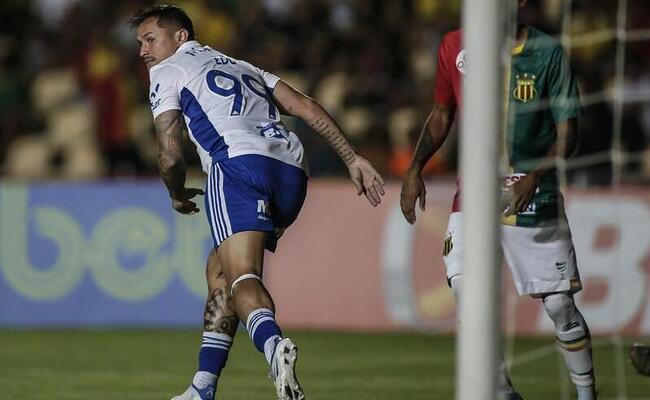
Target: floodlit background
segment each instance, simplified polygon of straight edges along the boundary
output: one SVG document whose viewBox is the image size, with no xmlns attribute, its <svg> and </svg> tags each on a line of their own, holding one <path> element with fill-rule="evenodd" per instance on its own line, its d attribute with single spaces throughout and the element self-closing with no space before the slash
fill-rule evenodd
<svg viewBox="0 0 650 400">
<path fill-rule="evenodd" d="M 0 311 L 0 392 L 18 396 L 37 380 L 49 389 L 43 398 L 165 398 L 182 389 L 193 371 L 201 324 L 205 287 L 203 267 L 211 242 L 205 215 L 186 217 L 173 213 L 156 169 L 157 146 L 148 101 L 148 79 L 129 20 L 131 14 L 151 2 L 116 0 L 5 0 L 0 3 Z M 453 334 L 456 325 L 455 304 L 445 279 L 441 245 L 455 187 L 457 136 L 455 132 L 427 166 L 428 206 L 414 228 L 405 223 L 399 210 L 400 181 L 411 160 L 415 142 L 431 107 L 437 47 L 445 33 L 460 27 L 460 0 L 222 0 L 214 1 L 177 1 L 193 19 L 199 42 L 269 70 L 320 101 L 339 122 L 355 147 L 388 179 L 388 194 L 376 210 L 355 196 L 344 166 L 326 144 L 301 121 L 285 120 L 305 144 L 313 178 L 301 217 L 282 239 L 277 254 L 267 256 L 265 280 L 275 299 L 281 324 L 304 342 L 304 382 L 314 398 L 451 398 L 453 386 Z M 631 341 L 650 341 L 650 44 L 650 4 L 645 0 L 532 0 L 521 18 L 562 40 L 578 76 L 585 112 L 580 121 L 580 150 L 563 175 L 569 215 L 585 290 L 576 298 L 594 334 L 596 366 L 602 398 L 650 398 L 650 382 L 635 375 L 625 361 L 625 345 Z M 552 327 L 536 300 L 516 297 L 506 271 L 504 282 L 504 328 L 515 381 L 527 399 L 571 398 L 565 371 L 552 345 Z M 264 379 L 263 363 L 241 333 L 220 389 L 234 398 L 268 398 L 272 389 Z M 204 179 L 193 149 L 187 149 L 192 183 L 202 188 Z M 538 374 L 553 370 L 551 385 Z M 340 380 L 358 372 L 358 380 Z M 396 378 L 393 367 L 406 372 Z"/>
<path fill-rule="evenodd" d="M 0 133 L 0 163 L 4 177 L 80 179 L 156 175 L 152 123 L 147 105 L 148 75 L 138 56 L 137 46 L 127 18 L 148 1 L 104 1 L 44 0 L 40 1 L 3 1 L 1 7 L 3 18 L 0 40 Z M 409 164 L 413 143 L 430 108 L 436 48 L 444 33 L 459 27 L 459 1 L 283 0 L 251 1 L 179 1 L 194 20 L 199 39 L 233 57 L 244 59 L 280 75 L 298 88 L 317 98 L 335 115 L 360 151 L 371 159 L 386 176 L 399 178 Z M 587 113 L 581 124 L 583 156 L 608 150 L 617 132 L 610 100 L 616 80 L 618 0 L 574 1 L 569 15 L 562 0 L 532 1 L 524 20 L 551 33 L 564 35 L 586 99 Z M 639 156 L 626 167 L 626 181 L 647 181 L 650 169 L 645 152 L 650 132 L 649 78 L 650 43 L 644 30 L 650 17 L 650 7 L 642 0 L 627 1 L 626 29 L 640 34 L 628 36 L 625 46 L 623 88 L 626 100 L 620 128 L 622 148 Z M 309 150 L 313 177 L 343 175 L 345 171 L 334 154 L 304 126 L 297 126 Z M 578 170 L 575 179 L 580 185 L 610 185 L 608 162 L 604 161 Z M 433 175 L 453 174 L 456 158 L 453 151 L 443 152 L 429 167 Z"/>
</svg>

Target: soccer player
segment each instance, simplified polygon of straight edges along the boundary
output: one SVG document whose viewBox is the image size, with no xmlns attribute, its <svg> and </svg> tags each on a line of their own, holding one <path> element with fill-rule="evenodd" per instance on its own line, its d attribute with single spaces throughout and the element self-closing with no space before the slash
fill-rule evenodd
<svg viewBox="0 0 650 400">
<path fill-rule="evenodd" d="M 503 178 L 503 194 L 502 247 L 519 295 L 530 295 L 541 300 L 548 315 L 554 323 L 557 342 L 576 388 L 579 400 L 591 400 L 596 398 L 590 336 L 587 324 L 575 304 L 573 296 L 581 287 L 571 235 L 564 209 L 555 164 L 556 157 L 569 157 L 575 152 L 577 145 L 577 117 L 581 114 L 576 80 L 560 43 L 533 27 L 520 25 L 517 30 L 517 44 L 512 53 L 507 104 L 507 136 L 505 144 L 512 173 Z M 424 211 L 426 190 L 420 173 L 424 165 L 445 141 L 461 101 L 461 85 L 466 61 L 471 59 L 461 47 L 462 31 L 454 31 L 445 36 L 439 48 L 433 108 L 420 136 L 411 165 L 404 180 L 401 195 L 401 207 L 406 220 L 412 224 L 416 221 L 415 204 L 419 199 L 419 207 Z M 448 281 L 457 300 L 461 292 L 462 276 L 460 255 L 463 244 L 459 189 L 454 198 L 443 251 Z M 513 388 L 504 366 L 499 379 L 499 394 L 510 399 L 522 398 Z M 525 5 L 525 1 L 519 0 L 519 7 Z"/>
<path fill-rule="evenodd" d="M 280 234 L 295 220 L 305 198 L 307 181 L 306 163 L 302 146 L 297 136 L 286 128 L 280 120 L 281 113 L 301 118 L 326 139 L 345 163 L 359 195 L 364 194 L 373 207 L 378 205 L 384 192 L 382 178 L 367 161 L 355 152 L 332 117 L 314 100 L 295 90 L 279 78 L 244 61 L 234 59 L 195 40 L 192 22 L 183 10 L 175 6 L 158 5 L 144 10 L 133 16 L 132 23 L 136 30 L 140 53 L 150 73 L 150 101 L 159 143 L 159 171 L 170 195 L 172 208 L 184 215 L 200 212 L 193 198 L 204 191 L 185 187 L 186 168 L 182 148 L 185 125 L 200 157 L 203 169 L 208 175 L 205 191 L 205 210 L 214 240 L 214 248 L 208 258 L 207 277 L 210 292 L 206 303 L 203 339 L 199 355 L 199 367 L 189 387 L 174 400 L 210 400 L 214 399 L 219 374 L 226 362 L 238 321 L 244 322 L 255 346 L 266 357 L 279 399 L 304 399 L 304 394 L 294 374 L 298 347 L 288 338 L 284 338 L 275 319 L 274 303 L 262 280 L 264 249 L 274 251 Z"/>
</svg>

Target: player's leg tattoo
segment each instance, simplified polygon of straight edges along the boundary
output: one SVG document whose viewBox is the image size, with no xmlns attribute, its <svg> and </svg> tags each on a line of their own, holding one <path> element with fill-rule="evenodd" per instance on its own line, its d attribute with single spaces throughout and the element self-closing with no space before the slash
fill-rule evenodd
<svg viewBox="0 0 650 400">
<path fill-rule="evenodd" d="M 185 395 L 202 398 L 213 399 L 217 388 L 219 375 L 226 364 L 228 356 L 239 321 L 234 312 L 231 304 L 232 300 L 228 294 L 226 282 L 223 272 L 213 249 L 207 260 L 206 277 L 209 291 L 204 312 L 204 329 L 201 346 L 198 357 L 198 367 L 190 386 L 180 399 L 185 399 Z"/>
<path fill-rule="evenodd" d="M 592 359 L 591 340 L 590 334 L 584 318 L 576 307 L 572 294 L 568 293 L 554 293 L 543 297 L 543 304 L 547 313 L 554 323 L 557 343 L 570 373 L 571 379 L 578 389 L 578 398 L 582 400 L 595 398 L 594 386 L 595 382 Z"/>
<path fill-rule="evenodd" d="M 206 279 L 209 291 L 204 310 L 204 331 L 225 334 L 234 337 L 239 321 L 237 317 L 233 302 L 222 266 L 217 258 L 216 251 L 213 250 L 208 257 L 206 269 Z"/>
<path fill-rule="evenodd" d="M 226 334 L 234 337 L 239 321 L 232 307 L 232 298 L 228 295 L 228 291 L 223 287 L 218 287 L 211 290 L 207 299 L 204 312 L 204 331 L 209 332 L 213 332 Z"/>
<path fill-rule="evenodd" d="M 234 290 L 237 285 L 242 282 L 248 279 L 254 279 L 260 281 L 260 285 L 262 283 L 261 279 L 258 275 L 250 273 L 248 273 L 240 276 L 236 278 L 230 286 L 230 293 L 234 298 Z"/>
</svg>

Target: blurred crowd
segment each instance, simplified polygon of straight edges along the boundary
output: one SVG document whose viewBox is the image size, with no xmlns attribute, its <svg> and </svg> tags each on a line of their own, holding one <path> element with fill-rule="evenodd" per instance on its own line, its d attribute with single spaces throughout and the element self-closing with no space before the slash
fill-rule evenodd
<svg viewBox="0 0 650 400">
<path fill-rule="evenodd" d="M 175 3 L 183 7 L 193 19 L 199 40 L 233 57 L 245 59 L 280 76 L 289 83 L 319 100 L 338 120 L 357 149 L 389 177 L 400 177 L 408 166 L 417 137 L 431 107 L 436 49 L 444 34 L 460 26 L 460 0 L 180 0 Z M 157 148 L 148 101 L 148 74 L 137 54 L 139 49 L 128 19 L 133 12 L 151 3 L 143 0 L 3 0 L 0 6 L 3 23 L 0 27 L 0 177 L 91 179 L 105 177 L 155 176 Z M 650 34 L 629 37 L 625 47 L 622 118 L 617 117 L 614 88 L 617 66 L 617 41 L 606 33 L 615 33 L 618 0 L 574 0 L 570 8 L 563 0 L 532 0 L 522 19 L 560 37 L 567 45 L 584 94 L 585 114 L 580 126 L 581 142 L 580 155 L 592 155 L 594 160 L 571 171 L 570 178 L 578 185 L 610 184 L 612 173 L 609 150 L 614 146 L 623 149 L 625 178 L 637 182 L 650 180 Z M 299 120 L 287 122 L 299 133 L 307 150 L 312 176 L 340 176 L 346 169 L 324 142 Z M 456 167 L 456 134 L 426 168 L 429 175 L 452 175 Z M 628 0 L 627 30 L 650 29 L 650 4 L 645 0 Z M 187 154 L 196 172 L 199 166 L 192 151 Z M 571 12 L 570 24 L 563 16 Z"/>
</svg>

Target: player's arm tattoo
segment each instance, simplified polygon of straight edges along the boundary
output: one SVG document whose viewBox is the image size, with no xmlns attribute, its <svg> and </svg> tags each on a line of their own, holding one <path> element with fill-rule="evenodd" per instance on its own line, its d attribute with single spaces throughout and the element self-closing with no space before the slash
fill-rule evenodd
<svg viewBox="0 0 650 400">
<path fill-rule="evenodd" d="M 347 166 L 356 159 L 356 152 L 346 138 L 340 128 L 333 119 L 323 110 L 323 114 L 319 115 L 309 123 L 313 130 L 325 139 L 332 148 L 344 162 Z"/>
<path fill-rule="evenodd" d="M 210 332 L 223 333 L 231 336 L 235 335 L 239 321 L 231 306 L 232 300 L 227 294 L 227 291 L 223 288 L 215 288 L 209 293 L 204 312 L 204 330 Z"/>
<path fill-rule="evenodd" d="M 453 123 L 453 117 L 455 110 L 436 104 L 435 103 L 433 108 L 425 123 L 417 143 L 412 163 L 411 168 L 420 171 L 429 160 L 442 145 L 447 137 Z"/>
<path fill-rule="evenodd" d="M 281 81 L 276 85 L 273 95 L 276 106 L 280 109 L 283 114 L 299 117 L 311 126 L 314 131 L 324 138 L 342 160 L 348 165 L 352 163 L 357 157 L 356 152 L 346 138 L 343 132 L 336 122 L 322 106 L 315 100 L 299 92 L 283 81 Z"/>
<path fill-rule="evenodd" d="M 186 170 L 186 166 L 183 154 L 183 135 L 184 125 L 180 110 L 170 110 L 163 113 L 156 117 L 154 123 L 159 145 L 158 167 L 162 178 L 172 199 L 177 199 L 181 197 L 185 187 Z"/>
</svg>

